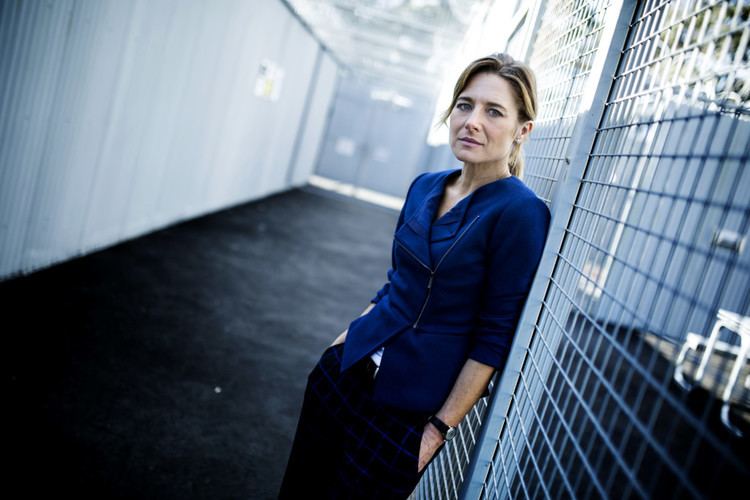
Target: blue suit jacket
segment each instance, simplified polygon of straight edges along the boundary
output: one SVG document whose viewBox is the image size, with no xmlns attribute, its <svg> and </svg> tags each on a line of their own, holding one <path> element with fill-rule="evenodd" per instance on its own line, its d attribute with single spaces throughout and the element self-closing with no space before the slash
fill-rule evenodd
<svg viewBox="0 0 750 500">
<path fill-rule="evenodd" d="M 369 313 L 354 320 L 349 326 L 343 352 L 342 371 L 381 347 L 385 348 L 374 387 L 373 399 L 377 402 L 407 410 L 435 412 L 442 406 L 468 357 L 499 369 L 504 366 L 519 317 L 541 257 L 550 221 L 550 213 L 545 203 L 519 179 L 513 176 L 483 185 L 461 200 L 448 212 L 433 223 L 448 178 L 460 174 L 461 168 L 420 174 L 411 183 L 396 226 L 392 250 L 392 267 L 387 273 L 388 280 L 372 300 L 376 305 Z"/>
</svg>

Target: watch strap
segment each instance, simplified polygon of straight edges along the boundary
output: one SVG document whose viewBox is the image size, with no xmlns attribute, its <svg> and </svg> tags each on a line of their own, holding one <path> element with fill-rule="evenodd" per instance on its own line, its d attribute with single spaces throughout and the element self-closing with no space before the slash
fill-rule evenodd
<svg viewBox="0 0 750 500">
<path fill-rule="evenodd" d="M 429 417 L 429 422 L 433 424 L 439 431 L 443 435 L 444 439 L 447 439 L 447 435 L 449 431 L 453 428 L 448 425 L 435 415 Z"/>
</svg>

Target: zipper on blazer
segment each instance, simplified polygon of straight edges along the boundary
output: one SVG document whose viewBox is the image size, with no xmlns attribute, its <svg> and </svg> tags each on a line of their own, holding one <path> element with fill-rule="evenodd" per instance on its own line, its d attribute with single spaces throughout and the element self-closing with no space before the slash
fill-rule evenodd
<svg viewBox="0 0 750 500">
<path fill-rule="evenodd" d="M 420 264 L 432 273 L 432 269 L 426 264 L 424 263 L 411 251 L 396 238 L 395 240 L 399 245 L 400 246 Z"/>
<path fill-rule="evenodd" d="M 434 276 L 434 272 L 429 266 L 424 263 L 411 251 L 396 238 L 395 240 L 399 245 L 402 248 L 410 255 L 420 264 L 427 269 L 430 273 L 430 277 L 428 281 L 427 288 L 427 294 L 422 306 L 419 314 L 417 318 L 413 324 L 413 328 L 416 329 L 419 321 L 424 311 L 430 296 L 431 289 L 432 283 Z"/>
<path fill-rule="evenodd" d="M 428 281 L 427 288 L 427 294 L 419 314 L 413 325 L 413 328 L 416 329 L 419 321 L 425 309 L 430 297 L 431 292 L 431 288 L 434 276 L 434 271 L 431 271 L 430 277 Z"/>
<path fill-rule="evenodd" d="M 471 222 L 453 242 L 443 255 L 434 270 L 433 270 L 419 259 L 419 258 L 404 245 L 400 243 L 398 239 L 395 240 L 399 245 L 419 263 L 429 271 L 430 271 L 430 277 L 427 286 L 427 294 L 422 306 L 419 314 L 412 326 L 415 330 L 416 329 L 428 302 L 430 297 L 432 285 L 435 273 L 446 256 L 463 236 L 465 235 L 474 223 L 481 217 L 478 214 Z"/>
<path fill-rule="evenodd" d="M 468 231 L 474 223 L 478 220 L 480 216 L 476 216 L 462 232 L 453 242 L 443 255 L 438 263 L 435 268 L 436 272 L 442 262 L 450 251 L 458 242 Z"/>
</svg>

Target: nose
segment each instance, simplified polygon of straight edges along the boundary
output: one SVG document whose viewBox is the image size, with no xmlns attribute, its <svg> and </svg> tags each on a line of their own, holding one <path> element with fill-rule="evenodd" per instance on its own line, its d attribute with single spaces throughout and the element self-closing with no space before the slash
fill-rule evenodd
<svg viewBox="0 0 750 500">
<path fill-rule="evenodd" d="M 467 129 L 472 130 L 478 130 L 480 125 L 480 115 L 478 111 L 478 107 L 475 107 L 471 112 L 466 118 L 465 124 L 464 124 Z"/>
</svg>

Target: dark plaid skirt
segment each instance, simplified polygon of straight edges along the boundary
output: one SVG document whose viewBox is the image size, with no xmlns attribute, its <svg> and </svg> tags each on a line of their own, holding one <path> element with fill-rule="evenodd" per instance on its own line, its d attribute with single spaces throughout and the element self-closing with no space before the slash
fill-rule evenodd
<svg viewBox="0 0 750 500">
<path fill-rule="evenodd" d="M 405 499 L 413 491 L 427 467 L 418 473 L 418 455 L 423 431 L 430 414 L 410 412 L 384 406 L 372 401 L 371 397 L 375 365 L 368 356 L 340 374 L 343 343 L 325 349 L 320 359 L 309 375 L 301 412 L 290 456 L 279 495 L 280 499 L 322 498 L 327 499 Z M 432 457 L 437 457 L 443 446 Z"/>
</svg>

